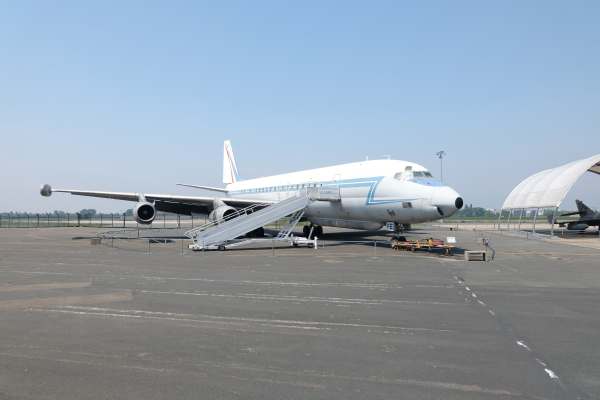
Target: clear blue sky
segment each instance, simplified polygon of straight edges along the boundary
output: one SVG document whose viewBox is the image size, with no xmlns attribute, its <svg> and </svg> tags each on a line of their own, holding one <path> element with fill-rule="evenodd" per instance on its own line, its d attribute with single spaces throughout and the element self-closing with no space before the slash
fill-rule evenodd
<svg viewBox="0 0 600 400">
<path fill-rule="evenodd" d="M 496 208 L 514 185 L 532 172 L 600 152 L 600 2 L 505 1 L 389 2 L 181 2 L 120 1 L 84 2 L 13 1 L 3 3 L 0 18 L 0 175 L 4 195 L 0 196 L 0 210 L 77 210 L 88 206 L 109 211 L 128 208 L 127 203 L 57 195 L 45 200 L 38 195 L 39 184 L 106 190 L 185 193 L 198 193 L 174 187 L 175 182 L 220 185 L 222 141 L 231 138 L 242 177 L 247 178 L 387 155 L 424 164 L 436 174 L 440 173 L 435 151 L 445 149 L 446 181 L 462 193 L 467 203 Z M 586 177 L 569 199 L 576 195 L 600 206 L 600 177 Z"/>
</svg>

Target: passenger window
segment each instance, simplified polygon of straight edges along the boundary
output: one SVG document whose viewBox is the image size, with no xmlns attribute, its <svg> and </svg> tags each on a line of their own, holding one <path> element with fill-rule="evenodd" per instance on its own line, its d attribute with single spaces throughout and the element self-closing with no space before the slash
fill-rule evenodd
<svg viewBox="0 0 600 400">
<path fill-rule="evenodd" d="M 412 208 L 412 203 L 410 202 L 403 202 L 402 205 L 403 208 Z"/>
<path fill-rule="evenodd" d="M 432 175 L 430 172 L 426 171 L 425 170 L 424 174 L 426 177 L 430 177 L 431 179 Z"/>
<path fill-rule="evenodd" d="M 415 171 L 414 173 L 413 171 L 413 176 L 416 177 L 423 177 L 424 175 L 425 174 L 421 171 Z"/>
</svg>

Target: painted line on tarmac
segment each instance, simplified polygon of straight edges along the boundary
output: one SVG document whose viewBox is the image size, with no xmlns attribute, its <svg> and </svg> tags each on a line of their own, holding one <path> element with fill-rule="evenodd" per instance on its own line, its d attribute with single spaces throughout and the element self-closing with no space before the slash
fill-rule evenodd
<svg viewBox="0 0 600 400">
<path fill-rule="evenodd" d="M 68 282 L 46 283 L 33 284 L 19 285 L 4 285 L 0 286 L 0 292 L 6 293 L 7 292 L 22 292 L 42 290 L 59 289 L 83 288 L 91 286 L 91 281 L 86 282 Z"/>
<path fill-rule="evenodd" d="M 172 291 L 142 290 L 136 290 L 137 293 L 172 295 L 202 296 L 224 298 L 236 298 L 248 300 L 282 301 L 301 302 L 313 302 L 336 303 L 346 304 L 369 305 L 398 304 L 425 305 L 448 305 L 453 306 L 458 305 L 463 306 L 462 303 L 443 302 L 435 301 L 403 300 L 375 299 L 320 297 L 309 296 L 305 297 L 288 295 L 289 296 L 277 295 L 268 295 L 248 293 L 238 294 L 222 294 L 206 292 Z"/>
<path fill-rule="evenodd" d="M 386 325 L 333 322 L 311 321 L 271 319 L 260 318 L 238 317 L 221 316 L 204 314 L 192 314 L 150 311 L 146 310 L 124 309 L 119 309 L 99 307 L 94 307 L 72 306 L 68 305 L 66 306 L 52 309 L 50 308 L 32 308 L 28 311 L 45 312 L 70 313 L 82 315 L 113 316 L 117 317 L 134 318 L 162 319 L 178 321 L 177 320 L 192 322 L 251 323 L 255 324 L 282 325 L 286 327 L 301 327 L 305 329 L 324 329 L 329 330 L 335 328 L 351 328 L 382 329 L 385 331 L 429 332 L 438 333 L 457 333 L 453 330 L 418 327 L 394 326 Z"/>
<path fill-rule="evenodd" d="M 470 293 L 472 298 L 477 299 L 477 303 L 484 308 L 486 308 L 489 314 L 496 319 L 496 315 L 495 311 L 479 298 L 475 291 L 468 286 L 464 285 L 464 280 L 455 275 L 454 278 L 457 281 L 458 285 L 463 286 L 466 291 Z M 566 390 L 560 379 L 558 375 L 552 370 L 547 367 L 547 363 L 543 361 L 537 356 L 534 361 L 543 368 L 544 372 L 564 390 Z M 534 354 L 534 352 L 528 344 L 523 339 L 519 339 L 515 341 L 518 348 L 531 354 Z M 469 296 L 466 296 L 464 300 L 469 301 Z"/>
</svg>

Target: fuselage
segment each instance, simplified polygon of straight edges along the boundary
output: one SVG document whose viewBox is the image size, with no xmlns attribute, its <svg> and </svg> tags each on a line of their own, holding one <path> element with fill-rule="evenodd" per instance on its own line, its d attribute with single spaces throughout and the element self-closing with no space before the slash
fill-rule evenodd
<svg viewBox="0 0 600 400">
<path fill-rule="evenodd" d="M 463 201 L 457 192 L 434 178 L 423 166 L 410 162 L 398 160 L 371 160 L 265 177 L 235 182 L 226 186 L 228 197 L 238 197 L 272 202 L 279 201 L 304 191 L 320 191 L 339 194 L 339 201 L 312 201 L 305 212 L 305 217 L 313 223 L 318 225 L 343 227 L 359 229 L 377 229 L 387 222 L 394 222 L 398 224 L 407 224 L 430 221 L 450 216 L 463 206 Z"/>
</svg>

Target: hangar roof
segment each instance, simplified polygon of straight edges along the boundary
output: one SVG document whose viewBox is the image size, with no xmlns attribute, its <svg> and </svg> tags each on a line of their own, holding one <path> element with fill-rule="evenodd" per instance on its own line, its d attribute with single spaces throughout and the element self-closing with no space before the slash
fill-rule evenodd
<svg viewBox="0 0 600 400">
<path fill-rule="evenodd" d="M 553 168 L 542 171 L 530 176 L 517 185 L 506 198 L 501 209 L 542 208 L 551 208 L 560 206 L 566 195 L 575 183 L 587 170 L 595 173 L 600 174 L 600 154 L 587 158 L 575 161 Z"/>
</svg>

